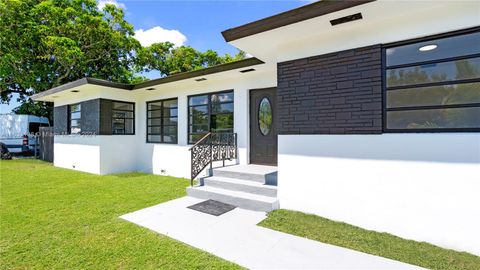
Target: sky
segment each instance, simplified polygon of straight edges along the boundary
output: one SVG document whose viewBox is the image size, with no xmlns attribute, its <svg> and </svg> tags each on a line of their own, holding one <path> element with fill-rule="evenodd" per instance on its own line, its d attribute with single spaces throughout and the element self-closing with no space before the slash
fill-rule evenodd
<svg viewBox="0 0 480 270">
<path fill-rule="evenodd" d="M 189 45 L 200 51 L 211 49 L 222 55 L 226 53 L 235 54 L 238 50 L 224 41 L 221 32 L 227 29 L 238 26 L 307 4 L 313 1 L 303 0 L 245 0 L 241 1 L 229 0 L 178 0 L 174 1 L 160 0 L 99 0 L 99 8 L 104 7 L 107 3 L 116 5 L 124 9 L 126 20 L 134 26 L 137 38 L 143 46 L 147 46 L 155 42 L 170 41 L 178 46 Z M 19 105 L 13 98 L 9 105 L 0 104 L 0 113 L 7 113 Z M 151 79 L 159 77 L 158 73 L 152 72 L 145 75 Z"/>
</svg>

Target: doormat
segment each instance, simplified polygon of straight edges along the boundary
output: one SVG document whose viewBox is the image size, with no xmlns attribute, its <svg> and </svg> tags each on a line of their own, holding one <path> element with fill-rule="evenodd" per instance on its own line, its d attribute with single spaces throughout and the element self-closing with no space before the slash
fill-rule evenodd
<svg viewBox="0 0 480 270">
<path fill-rule="evenodd" d="M 235 206 L 217 201 L 213 200 L 209 200 L 193 205 L 187 207 L 187 208 L 201 212 L 216 216 L 219 216 L 232 210 L 236 208 L 236 206 Z"/>
</svg>

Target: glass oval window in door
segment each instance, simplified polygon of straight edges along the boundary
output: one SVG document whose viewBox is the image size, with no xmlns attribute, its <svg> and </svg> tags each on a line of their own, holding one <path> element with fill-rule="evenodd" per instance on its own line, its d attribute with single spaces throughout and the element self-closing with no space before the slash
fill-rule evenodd
<svg viewBox="0 0 480 270">
<path fill-rule="evenodd" d="M 269 134 L 272 126 L 272 109 L 271 104 L 268 98 L 264 97 L 261 101 L 259 106 L 258 119 L 259 128 L 261 133 L 265 136 Z"/>
</svg>

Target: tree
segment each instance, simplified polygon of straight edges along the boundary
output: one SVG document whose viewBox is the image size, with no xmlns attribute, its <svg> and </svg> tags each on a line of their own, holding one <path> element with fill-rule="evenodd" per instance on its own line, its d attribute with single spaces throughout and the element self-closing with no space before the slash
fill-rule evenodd
<svg viewBox="0 0 480 270">
<path fill-rule="evenodd" d="M 141 48 L 138 52 L 136 61 L 137 65 L 137 71 L 140 72 L 144 71 L 148 72 L 153 70 L 157 70 L 160 72 L 160 76 L 166 76 L 178 73 L 196 70 L 217 65 L 240 60 L 245 59 L 245 54 L 242 50 L 234 56 L 227 54 L 223 57 L 213 50 L 208 50 L 204 52 L 201 52 L 189 46 L 174 47 L 174 44 L 169 42 L 165 42 L 161 43 L 155 43 L 148 47 Z"/>
<path fill-rule="evenodd" d="M 134 52 L 141 47 L 138 41 L 134 37 L 133 26 L 124 20 L 124 14 L 122 10 L 112 5 L 108 5 L 102 10 L 98 10 L 96 0 L 1 0 L 0 5 L 0 60 L 0 82 L 1 96 L 3 103 L 10 100 L 12 93 L 18 93 L 20 100 L 24 102 L 20 111 L 25 112 L 30 108 L 32 113 L 38 113 L 49 116 L 49 110 L 45 107 L 40 109 L 31 102 L 26 102 L 28 96 L 74 80 L 88 76 L 120 82 L 127 83 L 138 80 L 132 69 L 134 58 Z"/>
<path fill-rule="evenodd" d="M 122 83 L 137 83 L 146 79 L 137 75 L 137 72 L 159 70 L 161 77 L 176 73 L 194 70 L 245 58 L 245 54 L 241 52 L 234 56 L 226 55 L 222 57 L 212 50 L 200 52 L 189 46 L 175 47 L 171 42 L 159 43 L 143 48 L 134 37 L 134 28 L 124 18 L 123 10 L 113 5 L 106 5 L 102 10 L 98 9 L 96 0 L 0 0 L 0 92 L 2 102 L 8 102 L 14 93 L 18 93 L 22 105 L 14 111 L 52 118 L 51 105 L 44 103 L 35 103 L 29 100 L 29 96 L 84 77 L 92 77 Z"/>
</svg>

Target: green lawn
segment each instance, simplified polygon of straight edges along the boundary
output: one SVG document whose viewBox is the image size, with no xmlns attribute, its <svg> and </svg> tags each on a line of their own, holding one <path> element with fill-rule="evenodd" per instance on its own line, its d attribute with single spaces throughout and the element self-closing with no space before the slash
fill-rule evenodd
<svg viewBox="0 0 480 270">
<path fill-rule="evenodd" d="M 332 221 L 321 217 L 293 211 L 283 210 L 276 210 L 268 214 L 268 218 L 260 223 L 261 226 L 323 242 L 356 250 L 416 265 L 431 269 L 465 269 L 480 270 L 480 258 L 468 253 L 455 251 L 441 248 L 427 243 L 408 240 L 403 239 L 390 234 L 371 231 L 367 230 L 344 223 Z"/>
<path fill-rule="evenodd" d="M 235 265 L 212 255 L 169 238 L 152 232 L 118 218 L 120 215 L 183 196 L 189 181 L 185 179 L 134 173 L 105 176 L 100 176 L 63 169 L 56 168 L 47 163 L 34 160 L 0 161 L 0 268 L 7 269 L 47 268 L 52 269 L 110 269 L 114 268 L 127 269 L 165 269 L 240 268 Z"/>
</svg>

